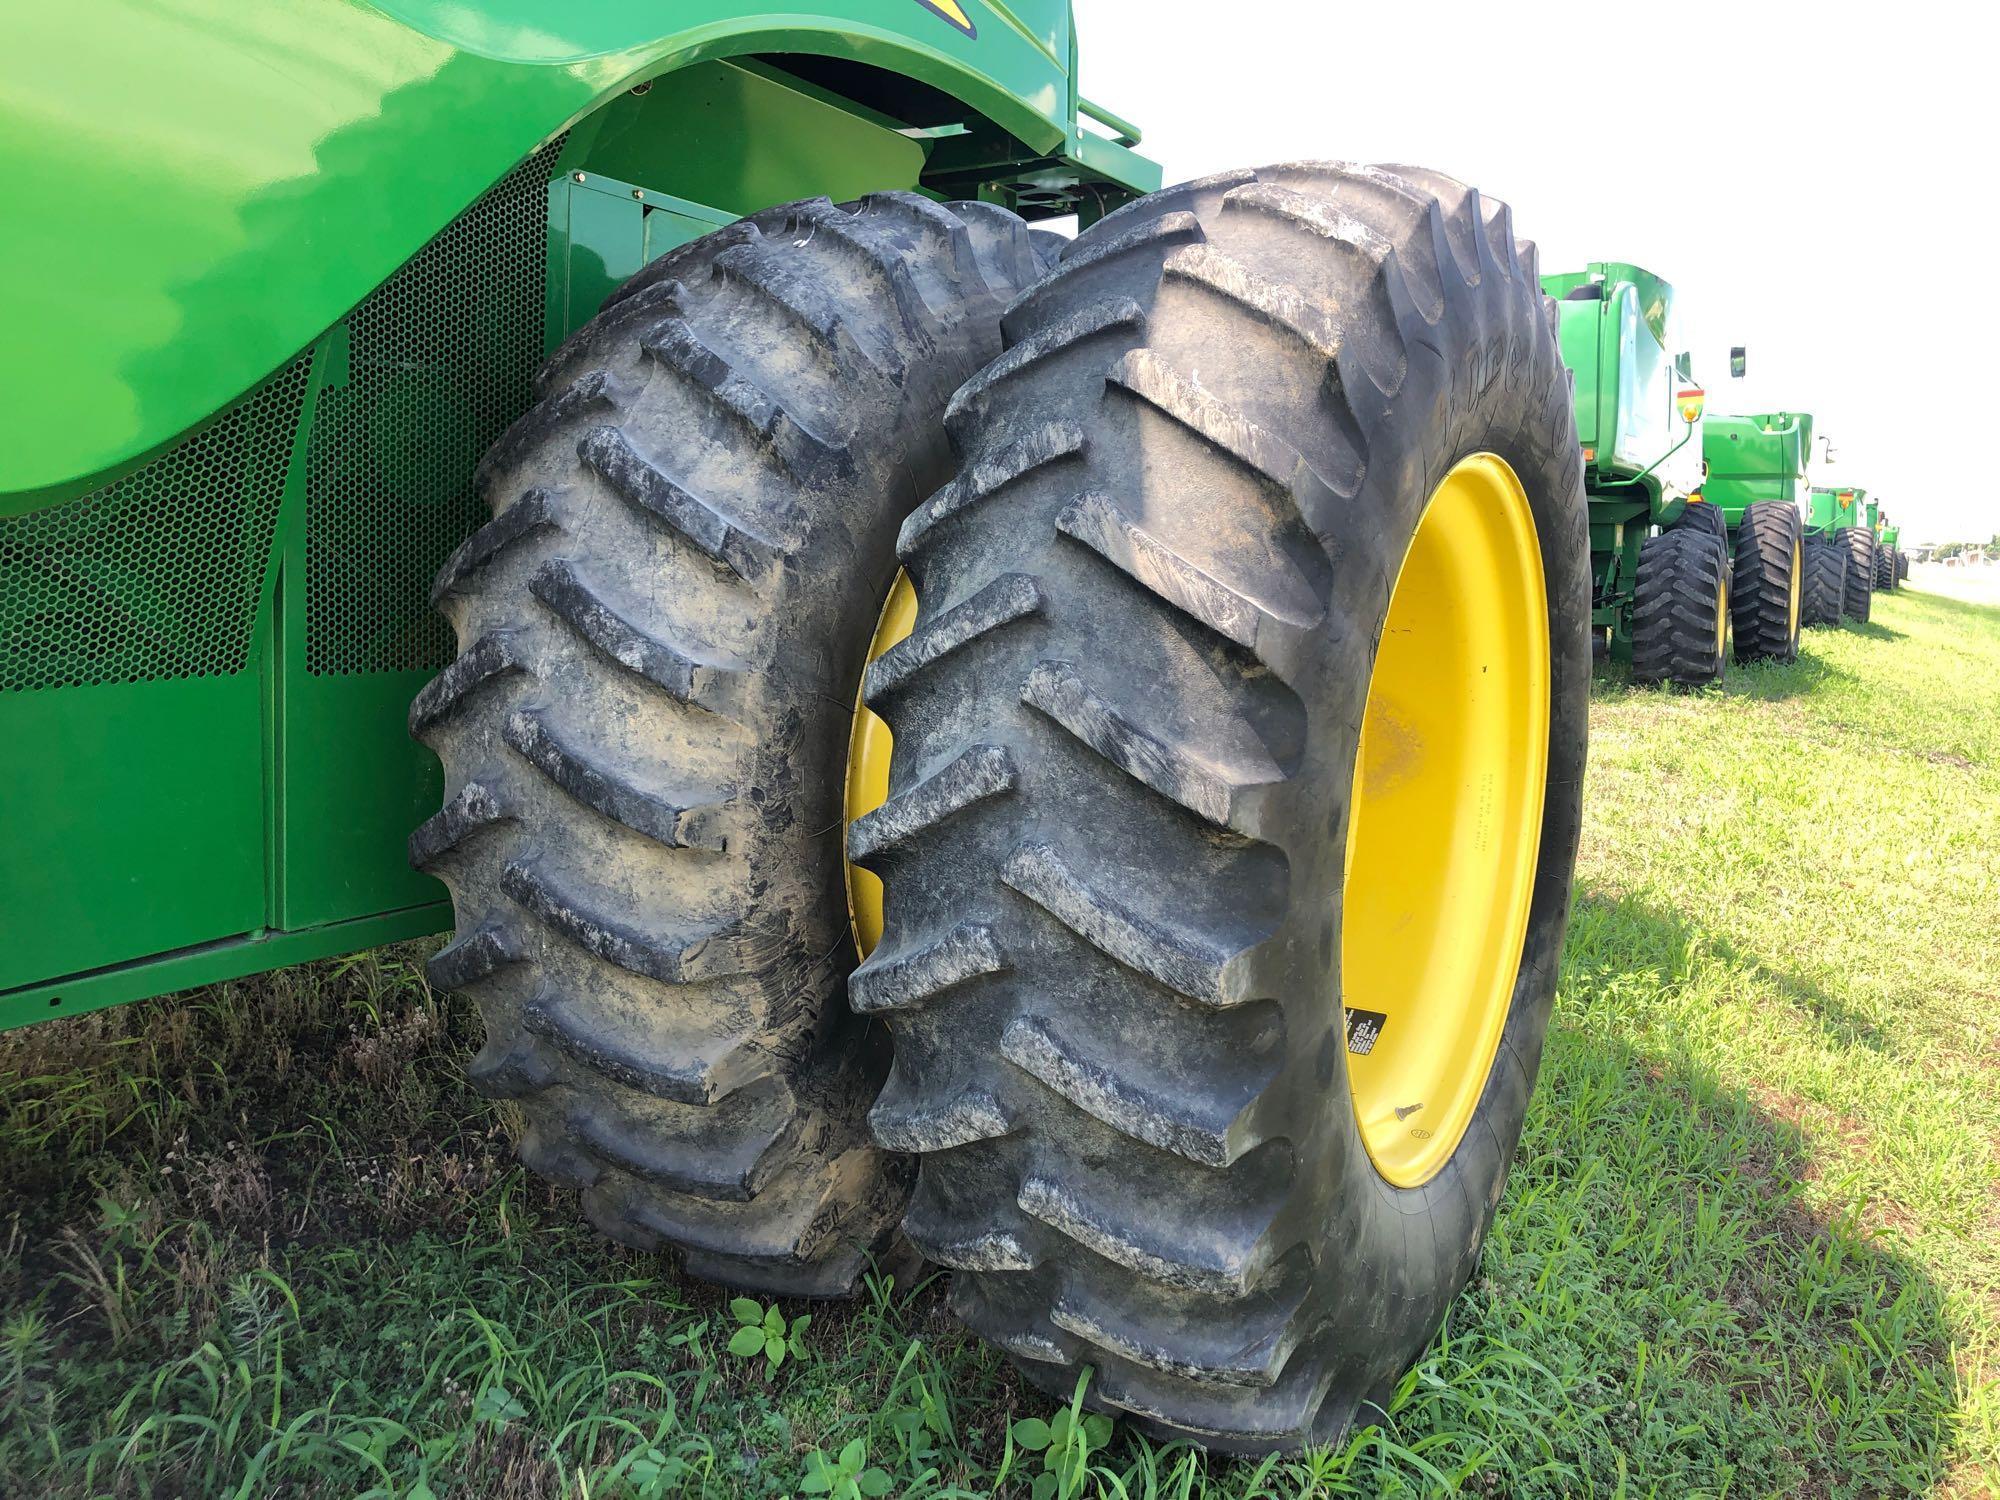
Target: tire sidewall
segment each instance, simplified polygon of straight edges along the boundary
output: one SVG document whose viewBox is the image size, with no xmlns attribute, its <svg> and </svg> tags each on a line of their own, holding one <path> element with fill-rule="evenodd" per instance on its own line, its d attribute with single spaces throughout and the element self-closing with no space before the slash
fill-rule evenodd
<svg viewBox="0 0 2000 1500">
<path fill-rule="evenodd" d="M 1520 963 L 1498 1047 L 1474 1113 L 1454 1153 L 1430 1180 L 1414 1188 L 1398 1187 L 1380 1175 L 1366 1149 L 1350 1093 L 1341 1011 L 1332 1005 L 1328 1041 L 1337 1063 L 1327 1071 L 1328 1148 L 1321 1160 L 1329 1189 L 1327 1243 L 1346 1247 L 1353 1281 L 1335 1310 L 1335 1325 L 1350 1329 L 1379 1315 L 1375 1338 L 1351 1340 L 1374 1365 L 1362 1382 L 1372 1389 L 1405 1367 L 1435 1330 L 1450 1302 L 1469 1278 L 1499 1202 L 1524 1123 L 1549 1024 L 1580 825 L 1591 659 L 1587 516 L 1575 446 L 1547 440 L 1548 414 L 1535 408 L 1524 382 L 1491 382 L 1479 389 L 1477 361 L 1469 359 L 1458 384 L 1473 381 L 1478 394 L 1427 432 L 1415 422 L 1371 434 L 1371 453 L 1406 455 L 1399 472 L 1412 476 L 1383 508 L 1388 554 L 1400 560 L 1438 483 L 1462 459 L 1488 452 L 1505 460 L 1520 480 L 1533 516 L 1546 586 L 1551 716 L 1540 842 Z M 1347 726 L 1319 771 L 1322 794 L 1343 810 L 1330 846 L 1345 850 L 1347 810 L 1375 644 L 1387 618 L 1390 589 L 1384 585 L 1371 600 L 1369 653 L 1332 684 L 1327 720 Z M 1336 914 L 1332 961 L 1307 980 L 1329 995 L 1341 994 L 1338 926 L 1345 919 L 1338 858 L 1327 904 Z"/>
</svg>

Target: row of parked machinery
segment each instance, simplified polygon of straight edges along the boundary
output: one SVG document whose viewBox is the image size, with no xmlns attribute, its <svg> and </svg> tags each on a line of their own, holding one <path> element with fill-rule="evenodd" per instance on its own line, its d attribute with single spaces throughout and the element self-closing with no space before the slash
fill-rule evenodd
<svg viewBox="0 0 2000 1500">
<path fill-rule="evenodd" d="M 1897 588 L 1908 572 L 1897 529 L 1865 489 L 1810 484 L 1814 418 L 1806 413 L 1708 414 L 1688 354 L 1669 352 L 1673 287 L 1643 267 L 1599 261 L 1578 272 L 1544 276 L 1544 289 L 1557 300 L 1561 354 L 1575 376 L 1575 406 L 1589 511 L 1594 591 L 1592 625 L 1598 649 L 1630 665 L 1636 681 L 1694 686 L 1721 680 L 1731 651 L 1739 662 L 1795 659 L 1802 628 L 1868 621 L 1874 591 Z"/>
</svg>

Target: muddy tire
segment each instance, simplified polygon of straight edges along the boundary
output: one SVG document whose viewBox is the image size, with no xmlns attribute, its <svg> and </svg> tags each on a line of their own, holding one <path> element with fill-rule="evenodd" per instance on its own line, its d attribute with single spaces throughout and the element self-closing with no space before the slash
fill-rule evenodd
<svg viewBox="0 0 2000 1500">
<path fill-rule="evenodd" d="M 1719 507 L 1704 500 L 1697 500 L 1687 504 L 1672 524 L 1672 529 L 1684 529 L 1698 531 L 1713 537 L 1717 545 L 1727 552 L 1730 547 L 1726 520 Z"/>
<path fill-rule="evenodd" d="M 1785 662 L 1796 660 L 1801 626 L 1805 561 L 1801 518 L 1796 507 L 1784 501 L 1764 501 L 1748 505 L 1737 529 L 1730 589 L 1731 622 L 1736 660 L 1741 663 L 1763 660 Z"/>
<path fill-rule="evenodd" d="M 1805 544 L 1805 576 L 1801 599 L 1801 619 L 1804 627 L 1838 627 L 1843 616 L 1848 559 L 1844 544 L 1823 536 L 1807 537 Z"/>
<path fill-rule="evenodd" d="M 1846 618 L 1865 624 L 1870 619 L 1874 581 L 1876 545 L 1872 532 L 1862 526 L 1836 531 L 1836 539 L 1845 549 L 1847 560 L 1843 608 Z"/>
<path fill-rule="evenodd" d="M 749 1289 L 809 1295 L 848 1292 L 870 1256 L 890 1253 L 912 1172 L 870 1141 L 863 1116 L 889 1065 L 885 1039 L 852 1017 L 843 1000 L 852 962 L 841 843 L 843 781 L 852 705 L 904 514 L 950 472 L 940 415 L 952 390 L 999 349 L 999 311 L 1038 271 L 1024 224 L 998 209 L 887 192 L 841 208 L 820 199 L 767 211 L 670 253 L 634 277 L 539 375 L 538 404 L 496 443 L 478 476 L 495 516 L 449 559 L 434 588 L 462 652 L 412 705 L 411 727 L 444 761 L 447 803 L 411 837 L 411 859 L 450 886 L 457 936 L 431 963 L 432 983 L 475 995 L 489 1038 L 469 1070 L 480 1088 L 519 1107 L 521 1159 L 542 1174 L 579 1187 L 590 1220 L 617 1241 L 679 1248 L 689 1271 Z"/>
<path fill-rule="evenodd" d="M 1633 675 L 1635 682 L 1695 687 L 1722 681 L 1726 667 L 1726 623 L 1728 616 L 1728 557 L 1708 527 L 1675 527 L 1645 540 L 1641 547 L 1633 603 Z"/>
<path fill-rule="evenodd" d="M 1529 245 L 1515 242 L 1507 208 L 1426 172 L 1303 164 L 1221 175 L 1154 194 L 1096 223 L 1006 316 L 1008 352 L 956 395 L 948 417 L 960 474 L 906 522 L 899 545 L 921 601 L 915 633 L 872 667 L 866 692 L 896 732 L 890 802 L 853 828 L 849 848 L 885 878 L 886 936 L 850 982 L 853 1004 L 889 1021 L 897 1065 L 872 1118 L 881 1144 L 922 1159 L 906 1231 L 952 1277 L 953 1308 L 1046 1390 L 1066 1398 L 1090 1365 L 1089 1402 L 1229 1451 L 1258 1451 L 1332 1437 L 1419 1354 L 1475 1265 L 1517 1140 L 1543 1045 L 1576 845 L 1590 660 L 1588 535 L 1570 396 Z M 1474 1076 L 1472 1126 L 1436 1177 L 1404 1189 L 1376 1173 L 1350 1103 L 1341 1020 L 1343 858 L 1364 701 L 1398 565 L 1440 476 L 1485 451 L 1518 473 L 1547 593 L 1534 595 L 1533 638 L 1547 641 L 1553 711 L 1546 765 L 1536 756 L 1522 947 L 1506 955 L 1497 1060 Z"/>
</svg>

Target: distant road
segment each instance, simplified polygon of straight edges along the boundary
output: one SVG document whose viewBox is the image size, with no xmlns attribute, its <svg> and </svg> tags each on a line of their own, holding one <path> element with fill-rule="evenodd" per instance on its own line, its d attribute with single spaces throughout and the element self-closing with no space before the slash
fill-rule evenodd
<svg viewBox="0 0 2000 1500">
<path fill-rule="evenodd" d="M 1955 567 L 1938 563 L 1912 564 L 1908 586 L 1976 603 L 2000 605 L 2000 564 Z"/>
</svg>

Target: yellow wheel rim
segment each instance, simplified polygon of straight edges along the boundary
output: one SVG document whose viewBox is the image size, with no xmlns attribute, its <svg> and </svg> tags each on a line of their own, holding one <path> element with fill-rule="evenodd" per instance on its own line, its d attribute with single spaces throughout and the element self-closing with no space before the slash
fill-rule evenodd
<svg viewBox="0 0 2000 1500">
<path fill-rule="evenodd" d="M 1399 570 L 1370 681 L 1353 787 L 1346 851 L 1346 888 L 1341 949 L 1350 1090 L 1363 1141 L 1378 1173 L 1400 1187 L 1418 1187 L 1447 1164 L 1472 1120 L 1496 1055 L 1518 975 L 1538 858 L 1548 757 L 1551 675 L 1547 591 L 1533 516 L 1517 475 L 1496 455 L 1478 454 L 1458 462 L 1431 496 Z"/>
<path fill-rule="evenodd" d="M 852 718 L 844 800 L 843 851 L 846 825 L 881 806 L 887 798 L 893 737 L 885 721 L 864 705 L 861 696 L 866 670 L 858 688 Z M 883 924 L 883 886 L 877 875 L 844 860 L 851 930 L 858 954 L 865 959 L 880 940 Z M 917 599 L 907 574 L 899 569 L 882 608 L 865 660 L 870 663 L 910 634 L 917 614 Z"/>
<path fill-rule="evenodd" d="M 1726 644 L 1729 603 L 1729 592 L 1726 578 L 1718 585 L 1718 598 L 1714 647 L 1714 655 L 1720 658 L 1724 653 Z"/>
<path fill-rule="evenodd" d="M 1792 550 L 1787 609 L 1787 626 L 1788 638 L 1797 636 L 1800 629 L 1803 566 L 1802 543 L 1796 540 Z"/>
</svg>

